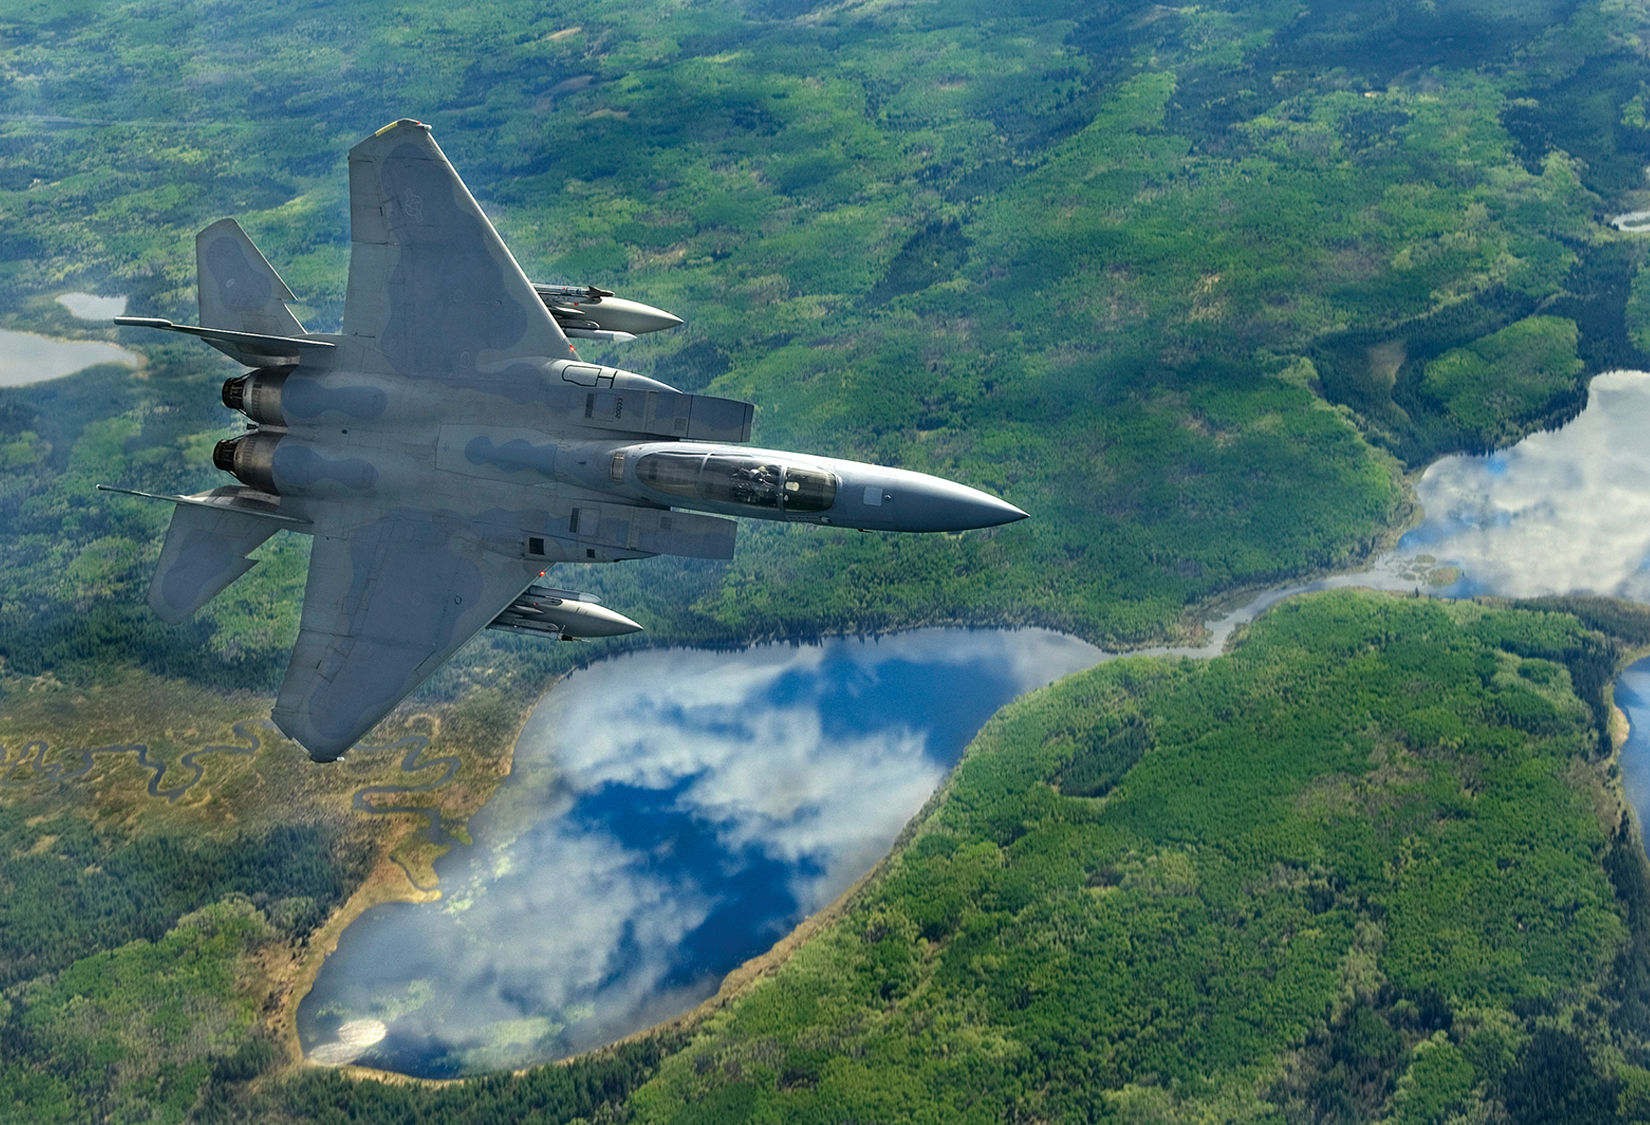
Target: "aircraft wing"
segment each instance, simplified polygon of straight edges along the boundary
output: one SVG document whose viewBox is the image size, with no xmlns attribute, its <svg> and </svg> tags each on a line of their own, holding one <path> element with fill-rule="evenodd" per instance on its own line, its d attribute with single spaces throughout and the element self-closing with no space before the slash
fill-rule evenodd
<svg viewBox="0 0 1650 1125">
<path fill-rule="evenodd" d="M 414 378 L 467 381 L 517 359 L 557 360 L 575 357 L 572 346 L 493 227 L 433 139 L 427 125 L 401 119 L 351 149 L 349 160 L 352 253 L 342 332 L 373 344 L 393 371 Z"/>
<path fill-rule="evenodd" d="M 465 642 L 495 619 L 538 576 L 540 566 L 488 550 L 462 518 L 402 509 L 340 535 L 315 535 L 299 634 L 273 714 L 277 726 L 319 761 L 335 760 L 450 657 Z"/>
</svg>

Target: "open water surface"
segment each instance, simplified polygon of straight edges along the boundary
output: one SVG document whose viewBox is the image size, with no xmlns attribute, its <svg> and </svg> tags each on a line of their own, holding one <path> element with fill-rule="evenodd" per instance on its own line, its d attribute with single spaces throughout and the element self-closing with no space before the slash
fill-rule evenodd
<svg viewBox="0 0 1650 1125">
<path fill-rule="evenodd" d="M 511 779 L 469 826 L 474 845 L 457 847 L 436 865 L 444 897 L 432 904 L 389 904 L 371 909 L 348 928 L 299 1010 L 300 1037 L 312 1061 L 364 1063 L 425 1077 L 525 1065 L 597 1046 L 685 1011 L 713 993 L 726 972 L 770 947 L 802 918 L 830 903 L 882 857 L 989 717 L 1012 698 L 1100 661 L 1105 654 L 1079 640 L 1039 630 L 924 630 L 872 640 L 836 639 L 812 646 L 768 645 L 740 651 L 648 650 L 600 662 L 571 675 L 545 697 L 518 740 Z"/>
<path fill-rule="evenodd" d="M 517 746 L 513 778 L 471 825 L 476 840 L 436 865 L 445 896 L 436 904 L 375 907 L 349 928 L 298 1012 L 303 1045 L 315 1062 L 353 1061 L 428 1077 L 523 1065 L 588 1049 L 682 1012 L 714 992 L 720 977 L 838 895 L 880 858 L 988 717 L 1015 695 L 1107 658 L 1093 647 L 1043 631 L 926 631 L 874 640 L 838 640 L 807 648 L 768 646 L 737 653 L 651 650 L 599 663 L 568 678 L 541 702 Z M 1268 591 L 1211 626 L 1207 644 L 1152 652 L 1215 656 L 1235 629 L 1286 597 L 1319 588 L 1360 586 L 1461 596 L 1587 592 L 1650 599 L 1650 373 L 1614 372 L 1594 379 L 1588 408 L 1570 425 L 1489 456 L 1447 458 L 1430 467 L 1418 487 L 1426 519 L 1366 572 Z M 1650 660 L 1625 672 L 1616 694 L 1635 732 L 1621 758 L 1629 797 L 1642 816 L 1650 790 Z"/>
<path fill-rule="evenodd" d="M 60 295 L 57 299 L 77 318 L 94 321 L 111 321 L 116 316 L 124 314 L 127 304 L 127 298 L 123 296 L 100 296 L 79 292 Z"/>
<path fill-rule="evenodd" d="M 0 387 L 22 386 L 63 377 L 99 364 L 117 363 L 135 367 L 141 365 L 142 357 L 110 343 L 84 340 L 63 340 L 31 333 L 0 330 Z M 58 299 L 78 318 L 90 320 L 108 320 L 124 311 L 125 297 L 101 297 L 80 293 L 64 294 Z"/>
</svg>

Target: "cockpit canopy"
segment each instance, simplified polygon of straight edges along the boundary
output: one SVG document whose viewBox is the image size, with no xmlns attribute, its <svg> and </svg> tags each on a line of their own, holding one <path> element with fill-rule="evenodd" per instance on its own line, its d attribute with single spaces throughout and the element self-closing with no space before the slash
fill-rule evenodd
<svg viewBox="0 0 1650 1125">
<path fill-rule="evenodd" d="M 765 457 L 668 451 L 649 454 L 637 461 L 637 479 L 644 485 L 659 492 L 720 503 L 798 513 L 821 512 L 833 507 L 838 483 L 834 474 L 815 468 Z"/>
</svg>

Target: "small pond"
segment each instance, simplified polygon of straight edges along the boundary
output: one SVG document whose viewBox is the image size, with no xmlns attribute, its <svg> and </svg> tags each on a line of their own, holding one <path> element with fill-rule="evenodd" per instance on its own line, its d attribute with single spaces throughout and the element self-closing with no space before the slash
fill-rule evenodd
<svg viewBox="0 0 1650 1125">
<path fill-rule="evenodd" d="M 124 314 L 127 304 L 127 298 L 123 296 L 100 296 L 84 293 L 69 293 L 58 296 L 57 300 L 78 318 L 93 321 L 111 321 L 116 316 Z"/>
<path fill-rule="evenodd" d="M 457 847 L 437 864 L 443 898 L 432 904 L 389 904 L 371 909 L 348 928 L 299 1010 L 300 1039 L 314 1061 L 361 1063 L 432 1078 L 526 1064 L 586 1050 L 680 1013 L 712 994 L 727 971 L 763 952 L 807 915 L 829 904 L 881 858 L 989 717 L 1012 698 L 1102 660 L 1098 648 L 1041 630 L 924 630 L 875 639 L 834 639 L 815 646 L 762 646 L 742 651 L 649 650 L 600 662 L 573 674 L 546 696 L 517 742 L 512 778 L 469 826 L 474 845 Z"/>
<path fill-rule="evenodd" d="M 60 378 L 99 364 L 116 363 L 139 367 L 143 358 L 109 342 L 59 339 L 31 333 L 0 330 L 0 387 L 22 386 Z M 78 318 L 95 321 L 108 321 L 125 311 L 126 297 L 101 297 L 83 293 L 61 295 L 58 300 Z"/>
</svg>

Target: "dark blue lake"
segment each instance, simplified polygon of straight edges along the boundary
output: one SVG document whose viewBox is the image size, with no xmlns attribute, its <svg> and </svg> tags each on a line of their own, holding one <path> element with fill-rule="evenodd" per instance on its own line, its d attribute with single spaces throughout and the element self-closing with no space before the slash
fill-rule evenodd
<svg viewBox="0 0 1650 1125">
<path fill-rule="evenodd" d="M 1629 736 L 1620 753 L 1619 759 L 1625 793 L 1644 832 L 1646 810 L 1650 810 L 1650 658 L 1633 664 L 1617 679 L 1614 696 L 1616 704 L 1626 713 L 1630 724 Z"/>
<path fill-rule="evenodd" d="M 513 776 L 469 827 L 474 843 L 439 860 L 440 902 L 376 906 L 348 928 L 299 1009 L 300 1040 L 315 1061 L 352 1061 L 419 1076 L 443 1077 L 535 1063 L 598 1046 L 687 1010 L 714 993 L 725 973 L 766 950 L 804 917 L 830 903 L 882 857 L 991 714 L 1014 697 L 1099 661 L 1104 654 L 1081 641 L 1043 631 L 926 630 L 873 640 L 841 639 L 814 646 L 763 646 L 736 653 L 656 649 L 597 663 L 560 683 L 535 711 L 516 746 Z"/>
</svg>

